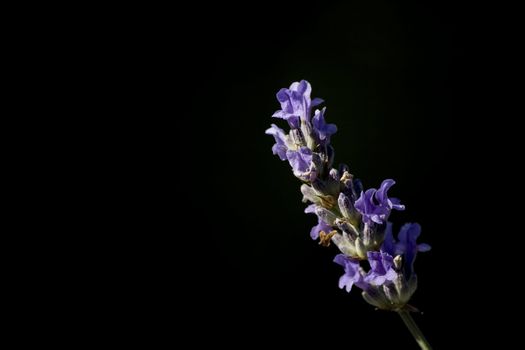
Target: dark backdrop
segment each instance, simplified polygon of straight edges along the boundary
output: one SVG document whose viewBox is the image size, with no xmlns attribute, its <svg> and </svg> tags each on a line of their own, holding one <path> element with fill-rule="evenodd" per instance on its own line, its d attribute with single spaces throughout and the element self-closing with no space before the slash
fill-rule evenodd
<svg viewBox="0 0 525 350">
<path fill-rule="evenodd" d="M 362 300 L 357 289 L 348 294 L 336 286 L 343 269 L 332 262 L 336 248 L 322 248 L 309 238 L 309 230 L 316 222 L 314 215 L 305 215 L 298 182 L 291 173 L 290 166 L 271 154 L 273 139 L 263 133 L 270 123 L 283 123 L 270 117 L 279 107 L 274 94 L 294 81 L 306 78 L 313 85 L 313 95 L 326 100 L 327 120 L 340 128 L 333 138 L 337 162 L 346 162 L 367 187 L 377 187 L 385 177 L 398 181 L 391 193 L 406 204 L 406 212 L 394 212 L 391 218 L 397 229 L 405 222 L 419 222 L 423 228 L 421 240 L 432 245 L 432 251 L 418 256 L 416 266 L 420 283 L 412 303 L 424 312 L 414 318 L 437 349 L 494 336 L 489 323 L 482 316 L 497 288 L 488 281 L 497 278 L 495 262 L 489 259 L 502 243 L 493 234 L 502 214 L 494 199 L 507 179 L 499 158 L 505 148 L 498 137 L 507 128 L 504 108 L 505 70 L 512 57 L 504 49 L 507 32 L 499 25 L 506 21 L 489 8 L 442 2 L 347 1 L 312 5 L 307 3 L 193 6 L 167 21 L 153 21 L 151 72 L 161 84 L 151 87 L 153 119 L 158 122 L 149 138 L 160 150 L 152 156 L 170 177 L 161 215 L 174 218 L 151 253 L 161 272 L 151 276 L 168 302 L 157 307 L 183 320 L 185 328 L 202 331 L 203 337 L 191 337 L 196 342 L 211 339 L 216 343 L 247 345 L 243 336 L 258 344 L 292 346 L 301 339 L 351 347 L 417 349 L 414 341 L 396 314 L 376 311 Z M 157 108 L 154 102 L 168 99 L 170 107 Z"/>
</svg>

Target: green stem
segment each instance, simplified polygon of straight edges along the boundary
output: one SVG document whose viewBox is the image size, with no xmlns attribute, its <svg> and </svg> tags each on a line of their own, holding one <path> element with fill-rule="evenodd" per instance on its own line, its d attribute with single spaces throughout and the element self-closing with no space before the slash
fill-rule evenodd
<svg viewBox="0 0 525 350">
<path fill-rule="evenodd" d="M 417 325 L 409 312 L 405 311 L 398 311 L 398 313 L 411 333 L 422 350 L 432 350 L 432 348 Z"/>
</svg>

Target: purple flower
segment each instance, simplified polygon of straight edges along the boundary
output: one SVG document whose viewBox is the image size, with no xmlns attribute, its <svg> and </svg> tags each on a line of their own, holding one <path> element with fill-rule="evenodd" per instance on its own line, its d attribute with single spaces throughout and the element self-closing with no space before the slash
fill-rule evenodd
<svg viewBox="0 0 525 350">
<path fill-rule="evenodd" d="M 417 239 L 421 233 L 421 226 L 416 223 L 408 223 L 403 225 L 398 235 L 398 242 L 396 245 L 396 254 L 404 254 L 404 261 L 405 271 L 409 276 L 413 273 L 414 269 L 413 267 L 417 252 L 425 252 L 431 249 L 430 245 L 426 244 L 416 244 Z"/>
<path fill-rule="evenodd" d="M 366 277 L 365 276 L 365 281 L 372 284 L 377 286 L 383 284 L 387 281 L 393 281 L 397 276 L 397 274 L 393 268 L 393 258 L 390 254 L 382 252 L 368 252 L 367 255 L 371 268 Z"/>
<path fill-rule="evenodd" d="M 387 219 L 392 209 L 401 210 L 405 209 L 404 205 L 399 204 L 399 200 L 396 198 L 388 198 L 387 193 L 388 189 L 396 183 L 391 178 L 383 181 L 378 191 L 375 188 L 369 189 L 365 192 L 361 192 L 360 196 L 355 203 L 355 208 L 362 214 L 364 223 L 369 224 L 372 222 L 379 224 L 383 224 Z"/>
<path fill-rule="evenodd" d="M 277 154 L 282 161 L 287 160 L 286 153 L 288 149 L 286 142 L 286 135 L 282 129 L 278 127 L 274 124 L 271 124 L 271 128 L 267 129 L 265 133 L 273 136 L 276 142 L 273 146 L 272 149 L 274 155 Z"/>
<path fill-rule="evenodd" d="M 323 100 L 317 98 L 312 101 L 310 97 L 311 91 L 311 85 L 305 80 L 300 80 L 302 81 L 292 83 L 289 89 L 283 88 L 276 94 L 276 96 L 281 105 L 281 110 L 276 111 L 273 116 L 273 117 L 287 120 L 291 128 L 299 128 L 299 120 L 310 121 L 310 108 L 316 106 L 323 102 Z"/>
<path fill-rule="evenodd" d="M 315 240 L 319 238 L 319 235 L 321 231 L 328 233 L 332 231 L 332 227 L 324 222 L 318 215 L 318 224 L 312 228 L 310 234 L 311 238 Z M 317 206 L 313 204 L 311 205 L 310 205 L 305 209 L 305 213 L 312 213 L 316 214 L 316 210 Z"/>
<path fill-rule="evenodd" d="M 318 219 L 318 225 L 314 226 L 311 230 L 310 233 L 310 237 L 314 240 L 318 239 L 321 231 L 327 233 L 331 232 L 332 228 L 331 226 L 327 225 L 324 221 L 319 218 Z"/>
<path fill-rule="evenodd" d="M 290 149 L 286 151 L 286 156 L 289 162 L 292 167 L 294 175 L 299 178 L 305 181 L 313 181 L 316 175 L 312 160 L 313 160 L 313 153 L 309 148 L 305 147 L 301 147 L 296 151 L 290 150 Z"/>
<path fill-rule="evenodd" d="M 321 110 L 316 110 L 314 116 L 312 120 L 314 132 L 320 140 L 322 144 L 330 144 L 330 136 L 337 132 L 337 126 L 334 124 L 327 124 L 324 118 L 324 114 L 326 110 L 326 107 Z"/>
<path fill-rule="evenodd" d="M 344 289 L 346 286 L 346 291 L 350 292 L 352 287 L 354 284 L 363 289 L 365 285 L 363 281 L 363 276 L 359 265 L 359 261 L 351 258 L 343 254 L 339 254 L 335 257 L 334 262 L 344 267 L 345 272 L 343 276 L 340 277 L 339 282 L 339 288 Z"/>
</svg>

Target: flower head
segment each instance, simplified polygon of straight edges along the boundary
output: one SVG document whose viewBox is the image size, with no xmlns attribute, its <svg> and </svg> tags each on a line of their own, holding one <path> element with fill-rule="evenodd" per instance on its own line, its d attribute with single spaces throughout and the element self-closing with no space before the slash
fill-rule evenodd
<svg viewBox="0 0 525 350">
<path fill-rule="evenodd" d="M 273 117 L 287 120 L 291 128 L 299 128 L 299 120 L 310 121 L 310 108 L 316 106 L 323 102 L 323 100 L 317 98 L 312 101 L 310 96 L 311 92 L 311 85 L 306 80 L 302 80 L 299 82 L 293 82 L 289 89 L 283 88 L 279 90 L 276 96 L 281 105 L 281 110 L 276 111 L 273 116 Z"/>
<path fill-rule="evenodd" d="M 335 125 L 325 123 L 323 112 L 317 111 L 314 119 L 315 127 L 312 127 L 310 114 L 312 108 L 323 101 L 319 99 L 310 100 L 311 86 L 307 81 L 294 82 L 289 89 L 283 88 L 276 94 L 282 109 L 277 111 L 273 116 L 287 121 L 291 129 L 287 135 L 284 130 L 273 124 L 265 133 L 274 136 L 275 142 L 271 150 L 282 160 L 288 160 L 293 170 L 294 175 L 305 182 L 309 183 L 314 181 L 322 169 L 329 169 L 333 160 L 333 148 L 329 145 L 330 137 L 336 130 Z"/>
<path fill-rule="evenodd" d="M 380 309 L 397 311 L 407 309 L 407 304 L 417 287 L 417 277 L 414 271 L 414 263 L 417 252 L 429 251 L 430 245 L 415 243 L 421 231 L 420 225 L 409 223 L 402 227 L 396 241 L 392 233 L 392 224 L 388 220 L 392 210 L 405 210 L 398 199 L 388 197 L 388 190 L 395 184 L 394 180 L 388 179 L 383 181 L 379 189 L 372 188 L 364 191 L 360 181 L 351 174 L 348 166 L 342 164 L 336 169 L 332 167 L 335 153 L 330 141 L 332 135 L 338 131 L 336 125 L 327 123 L 325 119 L 326 108 L 316 110 L 312 118 L 312 108 L 321 103 L 321 99 L 311 99 L 311 86 L 306 80 L 292 83 L 290 87 L 279 90 L 277 97 L 281 107 L 273 116 L 287 121 L 290 127 L 289 133 L 273 124 L 265 132 L 276 139 L 271 151 L 281 159 L 288 161 L 295 176 L 304 182 L 301 187 L 304 202 L 311 202 L 304 212 L 316 214 L 318 222 L 310 231 L 311 238 L 320 240 L 321 245 L 328 246 L 332 241 L 342 254 L 337 255 L 333 261 L 344 267 L 344 273 L 339 280 L 339 287 L 350 292 L 354 285 L 363 290 L 363 297 L 369 303 Z"/>
<path fill-rule="evenodd" d="M 369 224 L 373 222 L 379 224 L 383 224 L 388 218 L 392 209 L 400 210 L 404 210 L 406 206 L 399 204 L 398 198 L 389 198 L 387 194 L 388 189 L 394 185 L 395 181 L 391 179 L 388 179 L 383 181 L 378 191 L 373 188 L 361 193 L 360 197 L 355 201 L 355 208 L 362 214 L 363 222 Z"/>
</svg>

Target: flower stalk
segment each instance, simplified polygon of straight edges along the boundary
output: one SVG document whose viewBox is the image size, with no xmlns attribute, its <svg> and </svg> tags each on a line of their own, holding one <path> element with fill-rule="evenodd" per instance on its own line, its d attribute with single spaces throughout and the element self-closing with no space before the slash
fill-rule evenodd
<svg viewBox="0 0 525 350">
<path fill-rule="evenodd" d="M 410 312 L 406 311 L 398 311 L 398 313 L 409 330 L 422 350 L 432 350 L 432 348 L 415 322 L 412 316 L 411 316 Z"/>
</svg>

